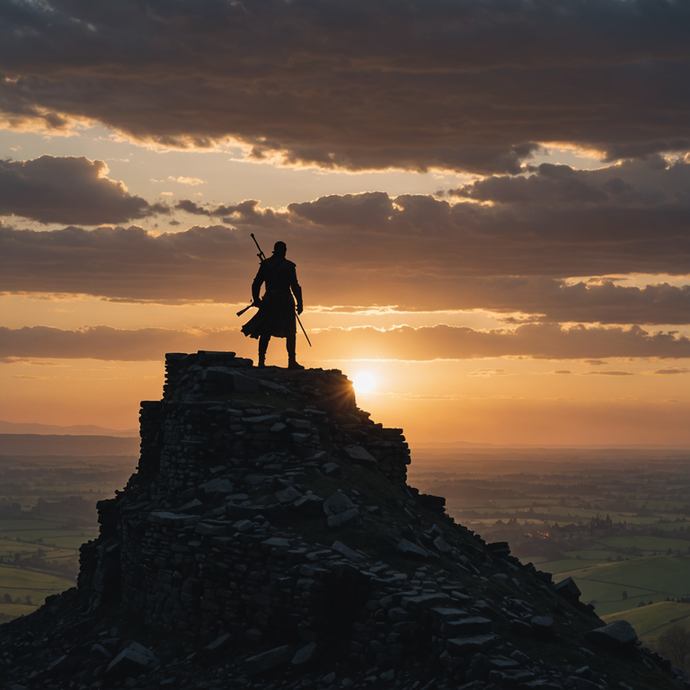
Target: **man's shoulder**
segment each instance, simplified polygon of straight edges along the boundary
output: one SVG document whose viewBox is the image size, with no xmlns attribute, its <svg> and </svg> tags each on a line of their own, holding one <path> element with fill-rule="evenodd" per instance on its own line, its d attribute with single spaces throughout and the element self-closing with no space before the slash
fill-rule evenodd
<svg viewBox="0 0 690 690">
<path fill-rule="evenodd" d="M 295 269 L 297 264 L 285 258 L 281 258 L 281 259 L 277 261 L 273 264 L 276 268 L 279 271 Z"/>
<path fill-rule="evenodd" d="M 265 260 L 262 264 L 262 266 L 273 267 L 296 267 L 295 263 L 285 258 L 281 257 L 271 256 Z"/>
</svg>

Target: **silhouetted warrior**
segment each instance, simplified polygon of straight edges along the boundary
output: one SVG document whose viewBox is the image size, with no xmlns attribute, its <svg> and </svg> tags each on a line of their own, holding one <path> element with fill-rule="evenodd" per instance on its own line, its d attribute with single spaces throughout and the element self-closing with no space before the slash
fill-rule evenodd
<svg viewBox="0 0 690 690">
<path fill-rule="evenodd" d="M 275 243 L 272 257 L 263 261 L 252 284 L 252 303 L 260 309 L 241 329 L 246 336 L 259 339 L 259 368 L 265 367 L 265 356 L 271 336 L 285 337 L 289 359 L 288 369 L 304 369 L 296 360 L 296 330 L 295 299 L 297 312 L 301 314 L 303 310 L 302 290 L 297 280 L 295 264 L 286 259 L 286 244 L 280 241 Z M 259 298 L 262 283 L 267 286 L 263 299 Z"/>
</svg>

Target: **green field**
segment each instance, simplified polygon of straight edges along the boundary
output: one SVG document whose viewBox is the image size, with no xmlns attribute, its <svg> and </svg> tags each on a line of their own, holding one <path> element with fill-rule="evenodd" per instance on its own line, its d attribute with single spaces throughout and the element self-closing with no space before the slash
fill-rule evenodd
<svg viewBox="0 0 690 690">
<path fill-rule="evenodd" d="M 19 537 L 22 539 L 29 539 L 26 533 L 31 533 L 51 531 L 64 524 L 67 519 L 58 517 L 50 518 L 43 518 L 37 519 L 0 519 L 0 536 L 7 537 Z"/>
<path fill-rule="evenodd" d="M 39 607 L 38 605 L 16 604 L 9 604 L 0 602 L 0 614 L 3 614 L 12 618 L 17 618 L 21 616 L 27 615 L 37 610 Z"/>
<path fill-rule="evenodd" d="M 660 523 L 655 526 L 656 529 L 664 531 L 672 532 L 676 532 L 690 534 L 690 523 L 682 523 L 673 522 L 669 523 Z"/>
<path fill-rule="evenodd" d="M 613 561 L 619 556 L 619 552 L 594 549 L 584 549 L 586 550 L 573 551 L 569 551 L 565 553 L 568 558 L 585 561 L 592 561 L 596 563 L 605 562 L 609 558 Z M 592 565 L 595 563 L 584 563 L 581 565 Z"/>
<path fill-rule="evenodd" d="M 654 604 L 615 614 L 603 616 L 603 620 L 607 623 L 617 620 L 627 620 L 634 628 L 640 638 L 646 641 L 656 638 L 667 627 L 677 622 L 682 622 L 686 630 L 690 630 L 690 604 L 685 604 L 674 602 L 660 602 Z"/>
<path fill-rule="evenodd" d="M 97 537 L 99 530 L 95 501 L 111 496 L 125 484 L 136 463 L 136 457 L 84 456 L 16 456 L 0 455 L 0 574 L 0 621 L 30 613 L 43 603 L 47 596 L 61 592 L 74 586 L 79 562 L 79 546 Z"/>
<path fill-rule="evenodd" d="M 684 553 L 688 553 L 689 541 L 677 539 L 638 535 L 632 536 L 621 536 L 601 538 L 596 542 L 608 548 L 618 549 L 625 548 L 636 548 L 642 551 L 657 552 L 670 550 L 678 550 Z"/>
<path fill-rule="evenodd" d="M 55 575 L 6 566 L 0 566 L 0 613 L 16 616 L 26 614 L 31 612 L 44 603 L 46 597 L 61 592 L 74 586 L 74 581 Z M 26 596 L 30 597 L 31 605 L 17 603 L 17 599 L 26 602 Z M 5 601 L 7 595 L 12 599 L 12 604 Z"/>
<path fill-rule="evenodd" d="M 685 597 L 690 594 L 690 558 L 673 556 L 659 556 L 619 562 L 601 564 L 583 568 L 559 572 L 556 582 L 571 576 L 582 592 L 581 601 L 588 603 L 594 603 L 596 612 L 600 616 L 612 614 L 633 609 L 641 602 L 663 602 L 666 598 Z M 540 569 L 548 571 L 549 564 L 540 564 Z M 627 599 L 623 599 L 623 592 L 627 593 Z"/>
<path fill-rule="evenodd" d="M 73 581 L 49 574 L 29 571 L 22 569 L 13 569 L 0 566 L 0 614 L 16 617 L 31 613 L 41 606 L 48 596 L 62 592 L 75 586 Z M 13 603 L 7 603 L 4 596 L 8 594 Z M 26 604 L 28 595 L 31 603 Z M 18 604 L 17 600 L 23 602 Z M 13 571 L 9 573 L 5 571 Z"/>
</svg>

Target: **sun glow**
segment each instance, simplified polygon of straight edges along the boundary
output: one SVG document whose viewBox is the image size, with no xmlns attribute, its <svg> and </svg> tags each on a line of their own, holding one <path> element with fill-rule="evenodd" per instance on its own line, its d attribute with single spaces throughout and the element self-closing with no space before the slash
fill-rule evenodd
<svg viewBox="0 0 690 690">
<path fill-rule="evenodd" d="M 368 393 L 372 391 L 376 383 L 376 379 L 370 372 L 363 371 L 356 374 L 353 379 L 353 383 L 356 393 Z"/>
</svg>

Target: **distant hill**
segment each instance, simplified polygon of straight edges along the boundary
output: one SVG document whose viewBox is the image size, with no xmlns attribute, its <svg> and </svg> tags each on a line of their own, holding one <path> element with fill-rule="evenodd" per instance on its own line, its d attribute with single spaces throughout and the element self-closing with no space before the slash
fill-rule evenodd
<svg viewBox="0 0 690 690">
<path fill-rule="evenodd" d="M 94 425 L 81 425 L 65 426 L 51 425 L 36 423 L 17 423 L 0 420 L 0 434 L 25 434 L 87 436 L 130 437 L 138 437 L 140 429 L 136 428 L 121 430 L 102 427 Z"/>
<path fill-rule="evenodd" d="M 138 455 L 140 439 L 136 437 L 127 437 L 121 438 L 109 436 L 83 435 L 50 435 L 28 434 L 13 434 L 1 433 L 0 438 L 0 455 L 23 456 L 101 456 Z"/>
</svg>

